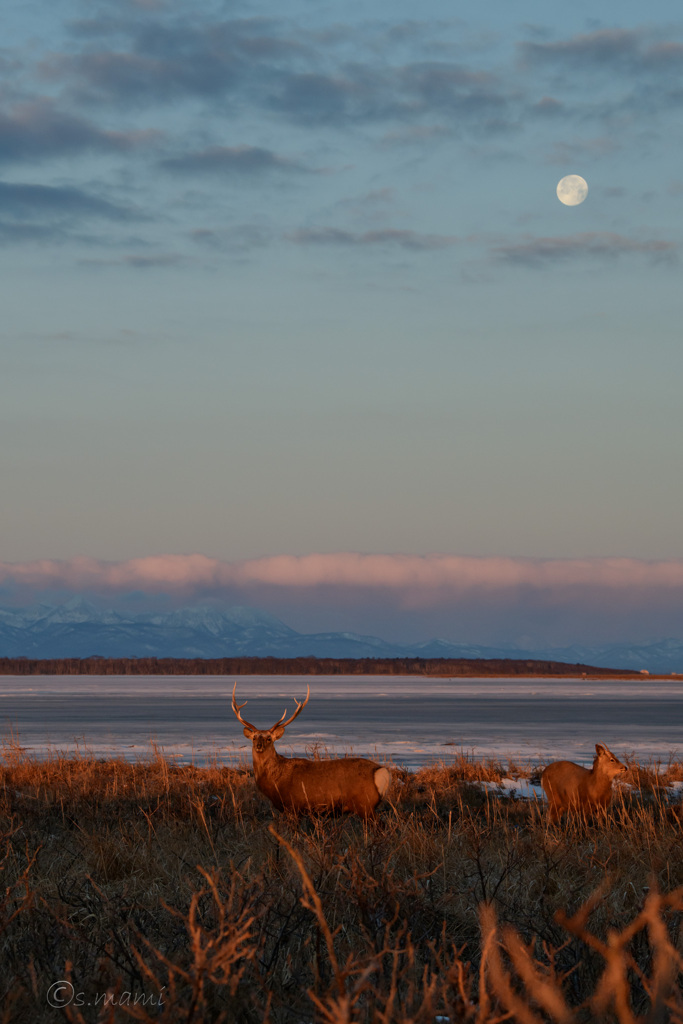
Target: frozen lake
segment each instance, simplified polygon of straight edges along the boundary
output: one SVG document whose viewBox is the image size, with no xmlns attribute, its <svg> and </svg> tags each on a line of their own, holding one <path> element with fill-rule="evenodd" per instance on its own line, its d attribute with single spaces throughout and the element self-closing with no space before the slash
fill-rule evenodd
<svg viewBox="0 0 683 1024">
<path fill-rule="evenodd" d="M 641 760 L 683 757 L 682 681 L 549 679 L 426 679 L 422 677 L 352 676 L 239 676 L 238 702 L 249 701 L 241 713 L 258 728 L 271 726 L 285 710 L 295 711 L 294 696 L 302 700 L 310 683 L 311 701 L 277 746 L 282 753 L 302 754 L 316 745 L 332 753 L 351 752 L 385 758 L 413 767 L 466 751 L 476 757 L 497 756 L 529 761 L 565 758 L 591 763 L 595 742 L 605 743 L 618 755 L 633 753 Z M 30 752 L 88 750 L 98 757 L 118 755 L 134 760 L 149 756 L 153 743 L 180 760 L 201 763 L 215 756 L 227 763 L 250 758 L 250 748 L 230 707 L 233 678 L 188 676 L 0 676 L 0 718 L 5 741 L 11 736 Z"/>
</svg>

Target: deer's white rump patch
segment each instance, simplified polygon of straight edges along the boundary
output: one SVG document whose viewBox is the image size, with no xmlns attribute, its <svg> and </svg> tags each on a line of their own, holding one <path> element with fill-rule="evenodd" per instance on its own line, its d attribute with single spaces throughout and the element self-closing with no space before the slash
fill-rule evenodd
<svg viewBox="0 0 683 1024">
<path fill-rule="evenodd" d="M 379 767 L 374 774 L 374 781 L 380 797 L 384 797 L 391 783 L 391 773 L 384 767 Z"/>
</svg>

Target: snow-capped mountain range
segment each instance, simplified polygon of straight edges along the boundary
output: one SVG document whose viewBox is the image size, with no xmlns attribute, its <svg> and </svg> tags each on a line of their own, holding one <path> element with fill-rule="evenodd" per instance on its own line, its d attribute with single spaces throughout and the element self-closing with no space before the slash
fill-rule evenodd
<svg viewBox="0 0 683 1024">
<path fill-rule="evenodd" d="M 250 607 L 191 606 L 168 613 L 135 615 L 100 609 L 82 597 L 77 597 L 58 607 L 42 605 L 29 609 L 0 609 L 0 657 L 56 658 L 65 657 L 164 657 L 207 658 L 241 656 L 309 656 L 343 658 L 417 656 L 427 658 L 505 658 L 549 660 L 635 670 L 647 669 L 652 673 L 683 673 L 683 640 L 663 639 L 635 645 L 620 644 L 527 650 L 514 647 L 494 647 L 435 639 L 419 643 L 401 645 L 370 636 L 345 632 L 301 634 L 270 614 Z"/>
</svg>

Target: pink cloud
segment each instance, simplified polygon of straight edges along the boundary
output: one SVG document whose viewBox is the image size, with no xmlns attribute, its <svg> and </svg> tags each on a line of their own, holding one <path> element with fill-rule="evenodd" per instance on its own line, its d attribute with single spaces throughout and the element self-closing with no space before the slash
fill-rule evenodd
<svg viewBox="0 0 683 1024">
<path fill-rule="evenodd" d="M 62 589 L 79 591 L 115 592 L 137 590 L 147 593 L 183 593 L 262 588 L 302 591 L 325 588 L 394 592 L 425 601 L 478 594 L 501 595 L 525 588 L 544 593 L 578 588 L 640 592 L 683 588 L 683 560 L 648 561 L 626 558 L 563 559 L 535 559 L 438 555 L 378 555 L 347 552 L 297 556 L 281 555 L 236 562 L 223 561 L 197 554 L 152 556 L 120 562 L 108 562 L 82 557 L 61 561 L 47 560 L 19 563 L 0 563 L 0 585 L 32 590 Z"/>
</svg>

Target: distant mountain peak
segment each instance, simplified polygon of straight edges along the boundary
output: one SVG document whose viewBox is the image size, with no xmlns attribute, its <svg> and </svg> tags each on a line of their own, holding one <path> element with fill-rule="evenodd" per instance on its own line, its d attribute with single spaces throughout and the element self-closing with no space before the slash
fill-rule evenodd
<svg viewBox="0 0 683 1024">
<path fill-rule="evenodd" d="M 260 610 L 244 606 L 234 606 L 223 608 L 213 605 L 203 604 L 181 608 L 169 613 L 154 616 L 152 620 L 155 624 L 165 627 L 179 627 L 195 629 L 217 636 L 236 628 L 241 631 L 258 630 L 267 630 L 273 634 L 284 636 L 296 636 L 295 631 L 273 616 Z"/>
<path fill-rule="evenodd" d="M 56 607 L 45 607 L 45 613 L 39 621 L 61 622 L 69 623 L 101 621 L 102 613 L 92 602 L 81 596 L 77 596 Z"/>
<path fill-rule="evenodd" d="M 113 625 L 126 621 L 125 617 L 111 610 L 102 611 L 88 599 L 81 596 L 77 596 L 58 606 L 43 604 L 26 609 L 0 609 L 0 621 L 19 629 L 29 629 L 37 631 L 43 631 L 59 625 L 65 626 L 77 624 L 107 623 Z"/>
<path fill-rule="evenodd" d="M 342 658 L 390 658 L 395 657 L 542 660 L 664 673 L 683 672 L 683 641 L 671 638 L 652 640 L 640 644 L 576 645 L 569 647 L 526 650 L 516 646 L 491 646 L 436 638 L 411 644 L 391 643 L 376 637 L 347 631 L 301 634 L 264 610 L 243 606 L 222 607 L 214 603 L 195 605 L 159 614 L 138 614 L 101 611 L 84 596 L 78 595 L 57 607 L 43 605 L 29 609 L 0 609 L 0 656 L 37 658 L 86 657 L 96 654 L 107 657 L 149 657 L 210 658 L 250 656 Z"/>
<path fill-rule="evenodd" d="M 236 624 L 245 627 L 265 626 L 271 629 L 276 629 L 284 634 L 294 635 L 296 632 L 275 616 L 261 610 L 246 606 L 232 606 L 225 610 L 224 615 L 226 619 Z"/>
</svg>

